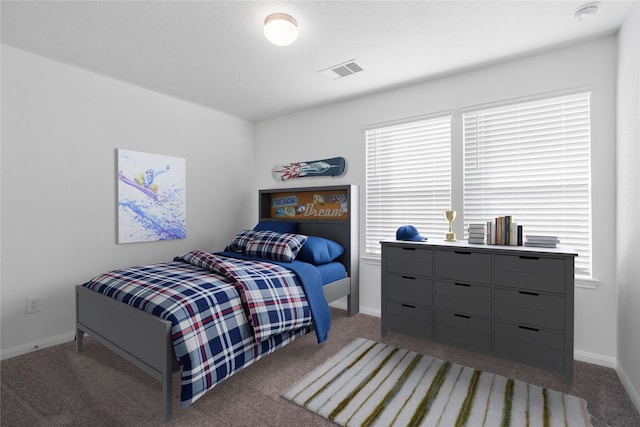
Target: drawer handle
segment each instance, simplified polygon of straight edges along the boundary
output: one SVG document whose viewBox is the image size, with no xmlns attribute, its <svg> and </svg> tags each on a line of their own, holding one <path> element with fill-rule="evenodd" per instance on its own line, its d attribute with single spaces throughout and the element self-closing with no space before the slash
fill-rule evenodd
<svg viewBox="0 0 640 427">
<path fill-rule="evenodd" d="M 460 283 L 457 282 L 453 284 L 456 286 L 468 287 L 472 287 L 471 286 L 470 284 Z"/>
<path fill-rule="evenodd" d="M 463 251 L 454 251 L 455 254 L 466 255 L 471 255 L 471 252 Z"/>
<path fill-rule="evenodd" d="M 537 332 L 540 330 L 538 328 L 534 328 L 525 326 L 517 326 L 521 329 Z"/>
<path fill-rule="evenodd" d="M 520 294 L 534 296 L 539 296 L 540 294 L 535 292 L 521 291 L 519 291 Z"/>
<path fill-rule="evenodd" d="M 407 276 L 403 275 L 402 278 L 404 279 L 415 280 L 416 278 L 411 276 Z"/>
<path fill-rule="evenodd" d="M 403 303 L 402 306 L 405 307 L 415 309 L 416 307 L 417 306 L 406 304 Z"/>
<path fill-rule="evenodd" d="M 401 248 L 402 250 L 415 251 L 416 249 L 417 248 L 408 247 L 403 247 Z"/>
<path fill-rule="evenodd" d="M 455 313 L 454 316 L 468 319 L 471 319 L 471 316 Z"/>
<path fill-rule="evenodd" d="M 519 256 L 520 259 L 529 260 L 538 260 L 541 258 L 534 256 L 524 256 L 523 255 Z"/>
</svg>

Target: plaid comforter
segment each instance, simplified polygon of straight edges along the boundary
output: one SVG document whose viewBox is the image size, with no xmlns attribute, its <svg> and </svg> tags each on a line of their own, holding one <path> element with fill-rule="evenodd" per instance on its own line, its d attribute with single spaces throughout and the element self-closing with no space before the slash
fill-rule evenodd
<svg viewBox="0 0 640 427">
<path fill-rule="evenodd" d="M 214 386 L 242 368 L 309 331 L 312 320 L 308 302 L 303 290 L 298 284 L 294 273 L 283 267 L 272 263 L 228 258 L 198 251 L 194 251 L 176 258 L 174 262 L 126 268 L 103 274 L 84 284 L 88 288 L 172 322 L 172 334 L 175 353 L 181 365 L 181 407 L 187 407 Z"/>
</svg>

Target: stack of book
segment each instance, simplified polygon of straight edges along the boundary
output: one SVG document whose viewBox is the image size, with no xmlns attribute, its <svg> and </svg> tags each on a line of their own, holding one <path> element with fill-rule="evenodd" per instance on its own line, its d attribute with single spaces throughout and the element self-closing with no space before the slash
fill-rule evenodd
<svg viewBox="0 0 640 427">
<path fill-rule="evenodd" d="M 469 235 L 468 242 L 474 244 L 484 244 L 485 242 L 486 225 L 481 223 L 470 223 L 468 229 Z"/>
<path fill-rule="evenodd" d="M 557 236 L 541 235 L 526 235 L 526 239 L 525 246 L 536 247 L 555 248 L 560 241 Z"/>
<path fill-rule="evenodd" d="M 487 221 L 487 243 L 493 245 L 523 246 L 523 227 L 514 222 L 512 216 L 508 215 L 501 217 L 496 217 L 494 221 Z"/>
</svg>

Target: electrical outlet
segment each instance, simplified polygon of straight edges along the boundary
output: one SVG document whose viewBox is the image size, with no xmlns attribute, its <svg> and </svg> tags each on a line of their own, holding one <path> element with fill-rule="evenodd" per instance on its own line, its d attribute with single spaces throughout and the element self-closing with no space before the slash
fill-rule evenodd
<svg viewBox="0 0 640 427">
<path fill-rule="evenodd" d="M 26 311 L 29 313 L 37 312 L 41 310 L 41 303 L 40 296 L 34 296 L 30 297 L 27 297 Z"/>
</svg>

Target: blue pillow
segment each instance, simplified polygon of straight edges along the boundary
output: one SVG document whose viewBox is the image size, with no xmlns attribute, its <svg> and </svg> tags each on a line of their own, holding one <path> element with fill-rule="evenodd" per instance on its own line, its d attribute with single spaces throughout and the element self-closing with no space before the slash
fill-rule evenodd
<svg viewBox="0 0 640 427">
<path fill-rule="evenodd" d="M 271 221 L 262 221 L 255 226 L 253 230 L 256 231 L 272 231 L 280 233 L 286 233 L 297 234 L 299 227 L 299 222 Z"/>
<path fill-rule="evenodd" d="M 320 265 L 328 263 L 334 260 L 344 253 L 344 248 L 339 244 L 331 240 L 315 236 L 308 236 L 308 239 L 298 253 L 296 259 L 302 261 L 316 265 Z"/>
</svg>

